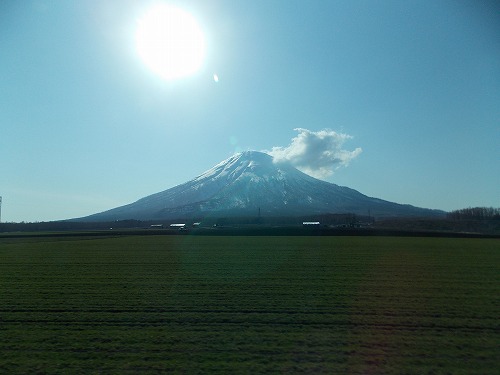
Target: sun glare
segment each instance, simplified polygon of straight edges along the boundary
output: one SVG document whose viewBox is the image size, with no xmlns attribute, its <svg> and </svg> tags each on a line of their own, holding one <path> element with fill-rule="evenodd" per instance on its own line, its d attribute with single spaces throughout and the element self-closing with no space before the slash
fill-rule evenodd
<svg viewBox="0 0 500 375">
<path fill-rule="evenodd" d="M 184 10 L 167 4 L 159 3 L 149 8 L 138 20 L 135 35 L 135 45 L 137 53 L 148 68 L 166 80 L 173 80 L 194 74 L 202 66 L 205 55 L 205 39 L 201 29 L 193 16 Z"/>
</svg>

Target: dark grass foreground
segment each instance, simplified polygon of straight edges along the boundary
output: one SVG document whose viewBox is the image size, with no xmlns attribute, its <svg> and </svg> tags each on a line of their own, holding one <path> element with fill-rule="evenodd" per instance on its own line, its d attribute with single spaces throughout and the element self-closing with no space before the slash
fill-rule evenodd
<svg viewBox="0 0 500 375">
<path fill-rule="evenodd" d="M 124 374 L 147 373 L 270 373 L 433 374 L 495 374 L 500 364 L 498 347 L 500 342 L 500 241 L 495 239 L 352 237 L 237 237 L 173 236 L 128 236 L 112 238 L 0 238 L 0 373 L 108 373 Z"/>
</svg>

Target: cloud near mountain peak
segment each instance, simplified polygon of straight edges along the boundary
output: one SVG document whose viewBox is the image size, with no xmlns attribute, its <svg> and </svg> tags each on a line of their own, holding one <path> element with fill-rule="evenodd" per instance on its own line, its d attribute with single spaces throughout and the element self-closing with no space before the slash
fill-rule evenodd
<svg viewBox="0 0 500 375">
<path fill-rule="evenodd" d="M 343 146 L 346 141 L 354 138 L 348 134 L 338 133 L 329 129 L 324 129 L 316 132 L 301 128 L 296 128 L 298 135 L 292 139 L 290 145 L 283 147 L 274 147 L 269 151 L 264 151 L 273 157 L 275 162 L 288 162 L 301 171 L 314 177 L 322 179 L 329 177 L 338 169 L 347 165 L 363 151 L 359 147 L 352 151 L 344 150 Z"/>
</svg>

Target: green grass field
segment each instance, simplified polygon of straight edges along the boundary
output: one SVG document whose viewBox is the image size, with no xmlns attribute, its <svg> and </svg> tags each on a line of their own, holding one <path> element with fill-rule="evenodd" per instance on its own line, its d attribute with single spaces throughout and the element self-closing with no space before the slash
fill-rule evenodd
<svg viewBox="0 0 500 375">
<path fill-rule="evenodd" d="M 496 374 L 500 366 L 500 241 L 495 239 L 406 238 L 371 237 L 218 237 L 188 236 L 124 236 L 113 238 L 0 238 L 0 373 L 84 373 L 121 374 L 178 372 L 183 373 L 280 373 L 401 374 Z"/>
</svg>

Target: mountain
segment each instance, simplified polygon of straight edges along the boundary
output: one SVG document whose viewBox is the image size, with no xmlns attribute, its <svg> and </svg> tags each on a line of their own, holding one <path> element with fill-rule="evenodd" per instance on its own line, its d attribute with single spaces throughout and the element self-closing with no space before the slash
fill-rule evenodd
<svg viewBox="0 0 500 375">
<path fill-rule="evenodd" d="M 232 156 L 190 181 L 169 189 L 143 198 L 130 204 L 78 219 L 82 221 L 108 221 L 132 219 L 146 220 L 190 218 L 208 216 L 257 216 L 260 212 L 260 216 L 301 216 L 315 214 L 338 213 L 353 213 L 363 215 L 370 213 L 374 217 L 401 216 L 434 216 L 443 215 L 442 211 L 432 210 L 394 203 L 366 196 L 355 190 L 316 179 L 285 163 L 276 164 L 270 155 L 254 151 L 246 151 Z"/>
</svg>

